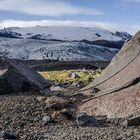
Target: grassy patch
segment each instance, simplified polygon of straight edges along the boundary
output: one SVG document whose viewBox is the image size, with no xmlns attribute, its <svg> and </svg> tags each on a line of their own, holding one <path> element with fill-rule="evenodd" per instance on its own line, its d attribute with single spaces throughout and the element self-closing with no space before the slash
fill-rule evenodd
<svg viewBox="0 0 140 140">
<path fill-rule="evenodd" d="M 87 84 L 99 76 L 100 76 L 101 72 L 101 70 L 97 70 L 95 71 L 91 70 L 87 70 L 81 69 L 83 70 L 69 70 L 55 71 L 51 71 L 39 72 L 42 76 L 52 81 L 60 83 L 68 83 L 73 84 L 71 83 L 81 82 L 85 85 Z M 72 73 L 76 73 L 76 75 L 79 75 L 75 78 L 71 77 Z"/>
</svg>

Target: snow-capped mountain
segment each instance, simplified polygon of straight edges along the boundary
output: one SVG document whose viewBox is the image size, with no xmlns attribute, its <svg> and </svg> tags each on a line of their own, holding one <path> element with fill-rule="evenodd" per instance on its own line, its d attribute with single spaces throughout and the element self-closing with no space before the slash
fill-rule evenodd
<svg viewBox="0 0 140 140">
<path fill-rule="evenodd" d="M 45 59 L 59 60 L 70 61 L 110 61 L 117 52 L 127 38 L 132 37 L 128 34 L 124 34 L 124 32 L 114 33 L 103 29 L 95 28 L 72 27 L 47 27 L 35 26 L 37 27 L 15 28 L 9 28 L 1 29 L 0 32 L 0 56 L 12 58 L 25 59 L 38 59 L 36 60 Z"/>
<path fill-rule="evenodd" d="M 130 37 L 130 35 L 129 34 L 125 34 L 125 32 L 118 32 L 114 33 L 107 30 L 102 29 L 98 28 L 93 28 L 75 27 L 57 27 L 52 26 L 46 27 L 41 26 L 37 26 L 35 27 L 17 28 L 7 28 L 7 31 L 10 32 L 15 32 L 21 34 L 23 38 L 43 39 L 52 40 L 50 39 L 59 40 L 71 41 L 76 40 L 76 41 L 83 40 L 94 41 L 99 40 L 116 41 L 121 41 L 125 39 L 123 36 L 126 35 L 126 37 Z M 122 33 L 122 37 L 121 35 Z M 121 34 L 118 34 L 119 33 Z"/>
</svg>

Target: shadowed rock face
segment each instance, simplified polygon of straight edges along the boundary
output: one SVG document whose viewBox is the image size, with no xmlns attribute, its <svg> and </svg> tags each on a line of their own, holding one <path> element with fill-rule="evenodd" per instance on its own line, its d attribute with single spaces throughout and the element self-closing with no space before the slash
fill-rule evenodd
<svg viewBox="0 0 140 140">
<path fill-rule="evenodd" d="M 100 91 L 95 95 L 97 96 L 101 94 L 110 93 L 112 93 L 95 99 L 94 99 L 85 103 L 81 106 L 79 107 L 81 111 L 85 111 L 89 113 L 89 114 L 93 113 L 97 115 L 108 115 L 108 117 L 125 117 L 140 111 L 140 77 L 140 47 L 140 32 L 139 32 L 128 42 L 126 42 L 121 50 L 114 58 L 108 67 L 103 71 L 102 75 L 98 78 L 92 83 L 85 88 L 95 87 L 99 89 Z"/>
<path fill-rule="evenodd" d="M 24 92 L 36 90 L 41 90 L 47 87 L 49 92 L 49 87 L 51 86 L 50 82 L 43 78 L 43 77 L 33 70 L 32 70 L 25 65 L 15 60 L 0 60 L 0 94 L 9 94 L 15 92 Z"/>
</svg>

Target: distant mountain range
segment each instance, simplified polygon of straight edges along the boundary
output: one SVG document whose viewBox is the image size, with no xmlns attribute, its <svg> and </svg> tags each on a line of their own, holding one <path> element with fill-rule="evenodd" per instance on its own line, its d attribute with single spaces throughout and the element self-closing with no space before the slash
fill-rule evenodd
<svg viewBox="0 0 140 140">
<path fill-rule="evenodd" d="M 47 27 L 35 26 L 37 27 L 33 27 L 19 28 L 17 27 L 0 29 L 0 56 L 3 57 L 13 58 L 20 59 L 32 59 L 39 60 L 46 59 L 66 61 L 110 61 L 122 46 L 125 41 L 130 38 L 131 38 L 131 35 L 125 32 L 111 32 L 107 30 L 96 28 L 71 27 Z"/>
</svg>

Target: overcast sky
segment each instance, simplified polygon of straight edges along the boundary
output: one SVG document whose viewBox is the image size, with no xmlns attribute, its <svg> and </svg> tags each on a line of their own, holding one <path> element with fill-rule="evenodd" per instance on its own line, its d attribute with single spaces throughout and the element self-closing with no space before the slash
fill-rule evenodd
<svg viewBox="0 0 140 140">
<path fill-rule="evenodd" d="M 15 27 L 17 26 L 22 27 L 37 26 L 35 25 L 46 26 L 75 26 L 92 27 L 97 26 L 95 27 L 100 27 L 105 29 L 114 30 L 119 30 L 126 31 L 132 33 L 134 33 L 140 30 L 140 0 L 0 0 L 0 28 L 7 27 Z"/>
</svg>

